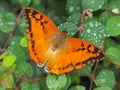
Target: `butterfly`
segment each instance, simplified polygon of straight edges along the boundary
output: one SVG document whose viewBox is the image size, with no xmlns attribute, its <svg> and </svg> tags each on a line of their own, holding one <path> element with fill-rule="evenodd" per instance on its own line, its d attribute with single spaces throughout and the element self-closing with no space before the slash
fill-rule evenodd
<svg viewBox="0 0 120 90">
<path fill-rule="evenodd" d="M 66 31 L 60 32 L 56 26 L 47 16 L 40 12 L 31 8 L 24 8 L 23 11 L 26 23 L 27 28 L 26 33 L 27 39 L 28 37 L 28 48 L 31 59 L 33 59 L 36 64 L 41 67 L 44 67 L 45 71 L 58 75 L 62 74 L 67 73 L 75 69 L 79 69 L 93 62 L 95 62 L 103 60 L 105 57 L 104 53 L 101 49 L 97 47 L 93 44 L 87 41 L 77 38 L 69 38 L 67 37 L 67 33 Z"/>
</svg>

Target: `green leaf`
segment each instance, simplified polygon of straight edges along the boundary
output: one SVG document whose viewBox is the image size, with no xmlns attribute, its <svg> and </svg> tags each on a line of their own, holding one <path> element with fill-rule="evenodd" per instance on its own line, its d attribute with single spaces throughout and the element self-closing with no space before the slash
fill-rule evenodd
<svg viewBox="0 0 120 90">
<path fill-rule="evenodd" d="M 33 0 L 32 3 L 33 1 L 33 5 L 39 5 L 41 1 L 42 0 Z"/>
<path fill-rule="evenodd" d="M 2 65 L 0 65 L 0 77 L 7 69 Z"/>
<path fill-rule="evenodd" d="M 26 57 L 24 52 L 20 47 L 16 46 L 10 46 L 6 49 L 11 51 L 10 55 L 11 54 L 15 55 L 17 60 L 16 59 L 16 63 L 19 63 L 26 60 Z M 22 58 L 21 59 L 21 57 L 22 57 Z"/>
<path fill-rule="evenodd" d="M 33 0 L 18 0 L 21 5 L 28 6 L 31 2 Z"/>
<path fill-rule="evenodd" d="M 71 78 L 72 78 L 70 73 L 66 74 L 66 76 L 67 80 L 65 88 L 68 88 L 71 84 Z"/>
<path fill-rule="evenodd" d="M 21 49 L 23 48 L 20 46 L 20 42 L 21 38 L 20 36 L 14 36 L 11 40 L 7 49 L 8 50 L 11 52 L 9 53 L 16 56 L 16 63 L 19 63 L 26 60 L 25 50 L 28 48 Z M 22 57 L 22 58 L 21 59 L 21 57 Z"/>
<path fill-rule="evenodd" d="M 19 41 L 20 43 L 21 37 L 19 36 L 14 36 L 10 41 L 9 45 L 12 46 L 20 46 Z"/>
<path fill-rule="evenodd" d="M 65 22 L 65 23 L 60 24 L 58 27 L 60 31 L 67 31 L 68 33 L 66 34 L 70 37 L 72 37 L 74 34 L 75 36 L 75 34 L 78 30 L 77 25 L 76 25 L 73 23 L 69 22 Z"/>
<path fill-rule="evenodd" d="M 76 74 L 71 74 L 71 78 L 72 76 L 71 80 L 71 84 L 79 84 L 80 82 L 80 77 Z"/>
<path fill-rule="evenodd" d="M 113 16 L 110 12 L 104 12 L 100 14 L 99 18 L 100 22 L 104 25 L 106 25 L 107 21 Z"/>
<path fill-rule="evenodd" d="M 12 51 L 9 53 L 16 56 L 16 64 L 20 63 L 26 60 L 26 56 L 24 50 L 23 52 L 23 48 L 22 50 L 19 46 L 15 45 L 16 46 L 10 46 L 6 49 Z"/>
<path fill-rule="evenodd" d="M 26 50 L 28 49 L 26 48 L 23 49 L 20 45 L 20 43 L 21 37 L 19 36 L 14 36 L 11 40 L 9 44 L 9 47 L 6 49 L 11 51 L 11 54 L 18 56 L 17 57 L 16 63 L 18 63 L 22 61 L 25 61 L 26 60 L 25 51 Z M 21 59 L 21 57 L 22 57 L 22 58 Z"/>
<path fill-rule="evenodd" d="M 104 51 L 105 51 L 111 47 L 115 47 L 119 48 L 120 47 L 118 43 L 116 42 L 111 38 L 106 38 L 104 44 Z"/>
<path fill-rule="evenodd" d="M 46 81 L 47 86 L 49 89 L 50 90 L 59 90 L 64 89 L 66 85 L 67 79 L 65 75 L 66 74 L 64 74 L 57 76 L 53 74 L 48 74 Z"/>
<path fill-rule="evenodd" d="M 82 86 L 76 85 L 78 86 L 74 86 L 69 89 L 70 90 L 86 90 L 84 86 Z"/>
<path fill-rule="evenodd" d="M 110 8 L 111 8 L 113 13 L 118 14 L 120 14 L 120 0 L 115 0 L 117 1 L 110 0 L 109 7 Z"/>
<path fill-rule="evenodd" d="M 103 41 L 104 38 L 109 36 L 108 32 L 106 31 L 106 27 L 96 20 L 89 20 L 91 21 L 87 21 L 84 25 L 84 29 L 81 35 L 83 38 L 84 39 L 91 42 L 100 47 L 101 45 L 102 47 Z"/>
<path fill-rule="evenodd" d="M 4 74 L 0 75 L 0 84 L 5 88 L 13 88 L 14 86 L 14 80 L 13 75 L 9 72 L 5 72 Z"/>
<path fill-rule="evenodd" d="M 23 47 L 27 47 L 28 45 L 28 41 L 25 35 L 20 41 L 20 45 Z"/>
<path fill-rule="evenodd" d="M 12 1 L 11 5 L 15 5 L 18 4 L 18 0 L 10 0 L 11 3 Z"/>
<path fill-rule="evenodd" d="M 44 79 L 43 81 L 42 79 L 39 83 L 39 86 L 41 90 L 49 90 L 47 87 L 46 83 L 46 79 Z"/>
<path fill-rule="evenodd" d="M 1 84 L 0 86 L 0 90 L 4 90 L 4 88 Z"/>
<path fill-rule="evenodd" d="M 113 72 L 111 70 L 103 69 L 98 75 L 96 78 L 96 81 L 99 86 L 103 86 L 110 87 L 112 89 L 113 89 L 116 81 L 115 82 L 115 77 Z"/>
<path fill-rule="evenodd" d="M 35 82 L 31 83 L 33 82 L 27 82 L 27 81 L 23 83 L 22 86 L 21 90 L 40 90 L 38 83 L 33 83 Z"/>
<path fill-rule="evenodd" d="M 107 48 L 106 52 L 105 52 L 107 57 L 113 62 L 117 64 L 120 64 L 120 49 L 115 47 L 112 47 L 108 49 Z"/>
<path fill-rule="evenodd" d="M 0 50 L 4 45 L 5 43 L 8 38 L 8 34 L 1 32 L 1 29 L 0 31 Z M 3 38 L 4 38 L 4 39 L 3 40 Z"/>
<path fill-rule="evenodd" d="M 71 15 L 70 15 L 68 19 L 67 18 L 67 22 L 69 22 L 73 23 L 77 25 L 80 21 L 81 14 L 79 13 L 75 13 Z"/>
<path fill-rule="evenodd" d="M 7 67 L 11 67 L 15 62 L 16 60 L 16 56 L 14 55 L 9 55 L 5 56 L 3 60 L 3 64 Z"/>
<path fill-rule="evenodd" d="M 20 62 L 16 68 L 17 72 L 20 74 L 30 78 L 33 74 L 33 70 L 31 65 L 30 64 L 25 62 L 21 62 L 21 64 Z"/>
<path fill-rule="evenodd" d="M 80 73 L 85 74 L 90 74 L 92 69 L 91 70 L 91 65 L 92 64 L 88 65 L 78 70 Z"/>
<path fill-rule="evenodd" d="M 23 18 L 19 21 L 18 26 L 18 28 L 20 32 L 24 35 L 26 35 L 26 24 L 24 18 Z"/>
<path fill-rule="evenodd" d="M 110 18 L 107 23 L 107 30 L 111 36 L 116 36 L 120 35 L 120 16 L 114 16 Z"/>
<path fill-rule="evenodd" d="M 4 53 L 0 55 L 0 59 L 1 59 L 6 55 L 11 52 L 9 51 L 8 51 L 4 52 Z"/>
<path fill-rule="evenodd" d="M 66 9 L 69 14 L 71 14 L 75 13 L 80 12 L 81 8 L 80 4 L 81 6 L 81 0 L 75 0 L 77 1 L 71 0 L 67 0 L 67 2 Z"/>
<path fill-rule="evenodd" d="M 15 15 L 13 13 L 9 12 L 5 12 L 1 14 L 0 15 L 0 31 L 6 33 L 8 33 L 12 31 L 14 27 L 15 23 Z"/>
<path fill-rule="evenodd" d="M 94 11 L 98 10 L 102 8 L 106 1 L 107 0 L 82 0 L 82 7 L 85 9 L 92 9 L 90 10 Z"/>
<path fill-rule="evenodd" d="M 111 88 L 103 86 L 104 87 L 98 87 L 92 90 L 113 90 Z"/>
<path fill-rule="evenodd" d="M 1 0 L 0 3 L 0 14 L 9 10 L 10 8 L 9 4 L 7 3 L 5 2 L 7 1 Z"/>
</svg>

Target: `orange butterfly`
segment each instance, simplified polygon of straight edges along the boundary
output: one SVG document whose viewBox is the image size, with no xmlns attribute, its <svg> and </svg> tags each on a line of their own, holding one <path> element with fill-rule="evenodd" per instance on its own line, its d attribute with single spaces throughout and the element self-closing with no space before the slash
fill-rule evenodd
<svg viewBox="0 0 120 90">
<path fill-rule="evenodd" d="M 94 62 L 102 60 L 105 58 L 103 51 L 94 45 L 86 41 L 76 38 L 67 38 L 66 31 L 60 32 L 55 25 L 47 16 L 42 13 L 30 8 L 24 8 L 23 10 L 27 26 L 27 30 L 28 46 L 29 52 L 31 57 L 36 63 L 38 65 L 41 67 L 44 67 L 46 71 L 52 73 L 57 74 L 57 75 L 66 73 L 71 71 L 74 69 L 79 69 L 86 65 L 92 63 L 90 62 Z"/>
</svg>

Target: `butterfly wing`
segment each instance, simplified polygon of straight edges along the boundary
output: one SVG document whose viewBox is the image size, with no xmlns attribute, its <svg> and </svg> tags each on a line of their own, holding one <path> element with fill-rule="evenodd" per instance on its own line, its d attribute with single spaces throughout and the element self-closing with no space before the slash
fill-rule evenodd
<svg viewBox="0 0 120 90">
<path fill-rule="evenodd" d="M 51 62 L 47 62 L 49 63 L 45 66 L 48 67 L 48 71 L 51 73 L 53 73 L 57 74 L 57 75 L 66 73 L 71 71 L 75 68 L 72 66 L 72 63 L 69 51 L 68 46 L 65 45 L 64 48 L 62 48 L 56 56 L 49 61 Z M 68 43 L 67 45 L 69 45 Z"/>
<path fill-rule="evenodd" d="M 86 65 L 91 63 L 92 62 L 100 61 L 104 59 L 105 57 L 105 56 L 102 50 L 94 45 L 95 44 L 90 43 L 90 42 L 75 38 L 68 38 L 68 42 L 71 43 L 71 54 L 69 55 L 73 56 L 71 58 L 72 63 L 74 67 L 74 68 L 78 69 L 81 68 Z"/>
<path fill-rule="evenodd" d="M 28 40 L 28 47 L 31 58 L 38 64 L 39 63 L 44 64 L 45 62 L 42 58 L 42 57 L 46 51 L 48 47 L 50 44 L 51 36 L 55 35 L 58 31 L 57 27 L 54 24 L 49 18 L 42 13 L 30 8 L 24 8 L 23 11 L 25 19 L 27 26 L 27 30 L 26 32 Z"/>
<path fill-rule="evenodd" d="M 51 61 L 48 65 L 48 67 L 52 68 L 50 70 L 51 73 L 54 73 L 58 75 L 61 74 L 69 72 L 73 70 L 74 69 L 79 69 L 92 62 L 100 61 L 104 59 L 105 57 L 105 56 L 102 50 L 94 45 L 94 44 L 91 43 L 80 39 L 74 38 L 67 38 L 67 43 L 64 49 L 62 49 L 62 51 L 58 56 L 60 57 L 55 60 L 54 61 L 54 62 Z"/>
</svg>

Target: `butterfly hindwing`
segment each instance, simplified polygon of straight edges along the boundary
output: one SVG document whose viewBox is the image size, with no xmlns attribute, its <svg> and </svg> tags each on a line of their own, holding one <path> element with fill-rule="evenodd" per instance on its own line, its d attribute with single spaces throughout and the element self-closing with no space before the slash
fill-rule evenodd
<svg viewBox="0 0 120 90">
<path fill-rule="evenodd" d="M 91 63 L 92 62 L 94 62 L 102 60 L 106 57 L 105 56 L 103 52 L 100 48 L 97 47 L 93 44 L 87 41 L 75 38 L 69 38 L 68 41 L 69 42 L 71 43 L 71 56 L 73 57 L 71 57 L 73 65 L 76 69 L 82 68 L 84 66 Z"/>
<path fill-rule="evenodd" d="M 52 59 L 46 66 L 50 69 L 49 72 L 57 74 L 57 75 L 66 73 L 71 71 L 75 68 L 72 66 L 71 56 L 70 58 L 69 50 L 67 46 L 63 47 L 65 48 L 62 48 L 58 55 L 57 54 L 54 58 L 56 59 Z"/>
<path fill-rule="evenodd" d="M 103 60 L 105 57 L 105 56 L 102 50 L 97 47 L 93 44 L 83 40 L 75 38 L 67 38 L 67 45 L 65 45 L 65 46 L 62 51 L 62 52 L 57 55 L 59 56 L 56 56 L 57 58 L 49 63 L 48 66 L 50 68 L 50 72 L 53 73 L 57 74 L 57 75 L 69 72 L 73 70 L 74 69 L 79 69 L 93 62 L 95 62 Z"/>
</svg>

